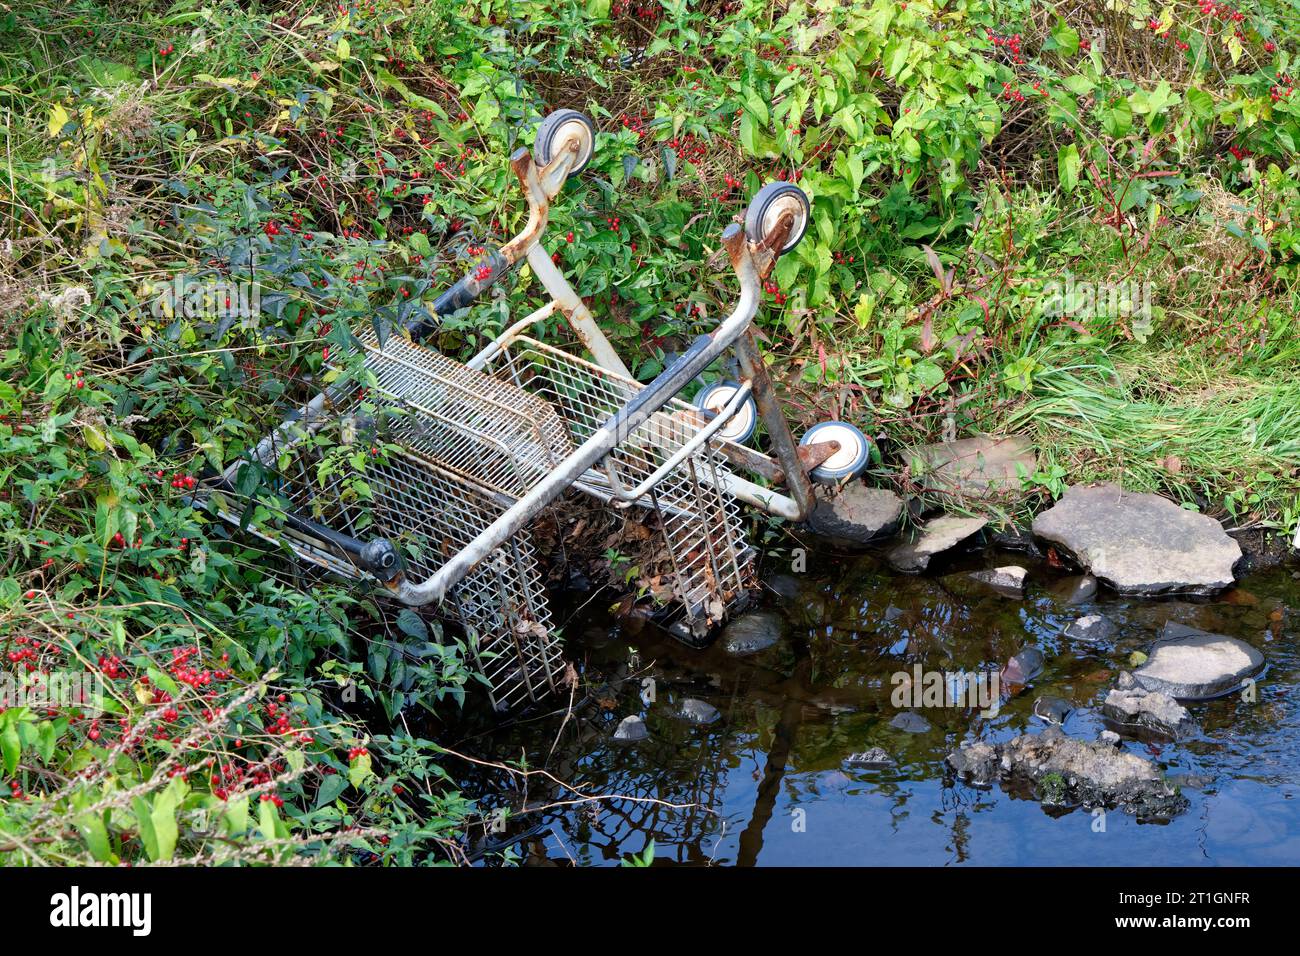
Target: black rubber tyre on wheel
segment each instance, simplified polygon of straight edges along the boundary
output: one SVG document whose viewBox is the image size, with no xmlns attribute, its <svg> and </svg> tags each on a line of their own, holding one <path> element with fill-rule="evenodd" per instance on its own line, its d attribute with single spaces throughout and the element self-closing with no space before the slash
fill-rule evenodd
<svg viewBox="0 0 1300 956">
<path fill-rule="evenodd" d="M 538 126 L 534 147 L 534 155 L 540 166 L 547 166 L 571 138 L 577 138 L 579 145 L 578 160 L 569 173 L 570 177 L 581 171 L 589 162 L 594 152 L 595 136 L 596 131 L 592 120 L 582 113 L 571 109 L 561 109 L 548 114 Z"/>
<path fill-rule="evenodd" d="M 791 183 L 778 181 L 766 184 L 754 196 L 746 211 L 744 228 L 750 242 L 761 243 L 776 225 L 782 214 L 788 211 L 795 215 L 795 221 L 787 240 L 779 253 L 788 252 L 796 246 L 804 235 L 810 220 L 810 203 L 805 193 L 797 186 Z"/>
</svg>

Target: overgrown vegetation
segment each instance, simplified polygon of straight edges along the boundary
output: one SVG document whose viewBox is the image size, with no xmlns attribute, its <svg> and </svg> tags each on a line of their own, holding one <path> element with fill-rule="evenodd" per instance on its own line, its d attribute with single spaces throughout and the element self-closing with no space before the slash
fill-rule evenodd
<svg viewBox="0 0 1300 956">
<path fill-rule="evenodd" d="M 5 672 L 22 683 L 71 668 L 103 674 L 112 700 L 103 716 L 12 706 L 1 715 L 0 858 L 7 862 L 316 860 L 422 862 L 462 859 L 464 827 L 473 817 L 430 743 L 405 734 L 368 737 L 353 697 L 396 727 L 411 706 L 452 712 L 474 682 L 461 647 L 412 615 L 393 620 L 370 599 L 321 582 L 296 590 L 284 558 L 228 536 L 186 497 L 203 470 L 223 468 L 312 390 L 371 318 L 408 319 L 481 252 L 511 236 L 524 216 L 505 159 L 547 110 L 568 106 L 589 112 L 601 130 L 595 160 L 554 209 L 551 250 L 645 378 L 734 295 L 716 238 L 764 180 L 794 180 L 813 197 L 815 222 L 769 283 L 761 322 L 793 418 L 847 417 L 877 438 L 876 479 L 906 484 L 903 447 L 973 432 L 1029 431 L 1044 460 L 1027 491 L 1104 477 L 1294 532 L 1300 460 L 1296 338 L 1300 112 L 1293 85 L 1299 16 L 1284 2 L 907 0 L 773 4 L 767 0 L 483 0 L 477 3 L 71 2 L 0 4 L 0 102 L 5 120 L 0 243 L 0 628 Z M 536 304 L 518 275 L 496 296 L 445 322 L 433 345 L 459 355 Z M 239 281 L 257 284 L 261 306 L 246 316 L 213 297 L 240 296 Z M 189 309 L 187 281 L 208 291 Z"/>
</svg>

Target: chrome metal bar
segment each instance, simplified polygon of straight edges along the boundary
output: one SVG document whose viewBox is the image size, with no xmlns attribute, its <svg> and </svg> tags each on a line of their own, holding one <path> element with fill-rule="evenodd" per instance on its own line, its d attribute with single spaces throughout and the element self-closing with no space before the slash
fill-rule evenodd
<svg viewBox="0 0 1300 956">
<path fill-rule="evenodd" d="M 590 312 L 540 244 L 535 244 L 528 250 L 527 261 L 545 288 L 554 298 L 560 310 L 600 366 L 630 378 L 631 373 L 616 352 Z"/>
</svg>

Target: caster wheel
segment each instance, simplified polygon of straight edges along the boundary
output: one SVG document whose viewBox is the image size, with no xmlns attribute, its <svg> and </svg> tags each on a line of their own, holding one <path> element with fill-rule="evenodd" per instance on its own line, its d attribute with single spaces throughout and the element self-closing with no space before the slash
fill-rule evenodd
<svg viewBox="0 0 1300 956">
<path fill-rule="evenodd" d="M 828 441 L 837 441 L 841 448 L 809 473 L 815 481 L 832 482 L 855 476 L 865 468 L 869 460 L 870 441 L 864 433 L 853 425 L 839 421 L 830 421 L 815 424 L 799 439 L 802 446 Z"/>
<path fill-rule="evenodd" d="M 795 184 L 780 181 L 767 183 L 754 196 L 746 211 L 744 228 L 749 241 L 760 244 L 775 227 L 785 212 L 792 212 L 796 220 L 780 253 L 788 252 L 797 245 L 806 231 L 810 218 L 810 203 L 805 193 Z"/>
<path fill-rule="evenodd" d="M 717 432 L 718 436 L 736 443 L 745 443 L 756 431 L 758 417 L 755 403 L 751 395 L 745 399 L 732 418 Z M 695 406 L 704 411 L 716 413 L 722 410 L 731 400 L 740 387 L 739 383 L 732 381 L 721 381 L 707 386 L 698 393 L 695 399 Z"/>
<path fill-rule="evenodd" d="M 576 141 L 578 146 L 576 163 L 569 171 L 570 177 L 581 171 L 588 163 L 594 152 L 595 131 L 594 124 L 586 115 L 571 109 L 561 109 L 548 114 L 538 126 L 534 147 L 535 158 L 541 166 L 547 166 L 571 141 Z"/>
</svg>

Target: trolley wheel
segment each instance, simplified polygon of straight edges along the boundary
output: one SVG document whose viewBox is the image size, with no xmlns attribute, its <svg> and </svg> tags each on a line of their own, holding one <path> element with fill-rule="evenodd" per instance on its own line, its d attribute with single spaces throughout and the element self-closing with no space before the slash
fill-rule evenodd
<svg viewBox="0 0 1300 956">
<path fill-rule="evenodd" d="M 785 244 L 780 253 L 788 252 L 797 245 L 806 231 L 810 218 L 810 202 L 805 193 L 797 186 L 791 183 L 777 181 L 766 184 L 755 194 L 746 211 L 744 227 L 750 242 L 761 243 L 776 226 L 783 214 L 789 212 L 794 214 L 795 220 Z"/>
<path fill-rule="evenodd" d="M 745 443 L 756 431 L 758 417 L 755 403 L 752 396 L 748 396 L 725 426 L 718 431 L 717 435 L 734 443 Z M 731 400 L 740 388 L 739 383 L 730 380 L 716 382 L 703 388 L 695 397 L 695 406 L 701 410 L 716 413 L 722 410 Z"/>
<path fill-rule="evenodd" d="M 827 421 L 812 426 L 800 439 L 800 445 L 804 446 L 827 441 L 837 441 L 840 449 L 810 472 L 811 477 L 816 481 L 830 482 L 852 477 L 861 472 L 868 463 L 871 442 L 860 429 L 848 423 L 840 421 Z"/>
<path fill-rule="evenodd" d="M 571 109 L 560 109 L 547 115 L 538 126 L 534 147 L 534 154 L 539 164 L 546 167 L 570 142 L 576 141 L 578 146 L 576 163 L 569 173 L 570 177 L 581 171 L 588 163 L 594 153 L 595 129 L 592 120 L 582 113 Z"/>
</svg>

